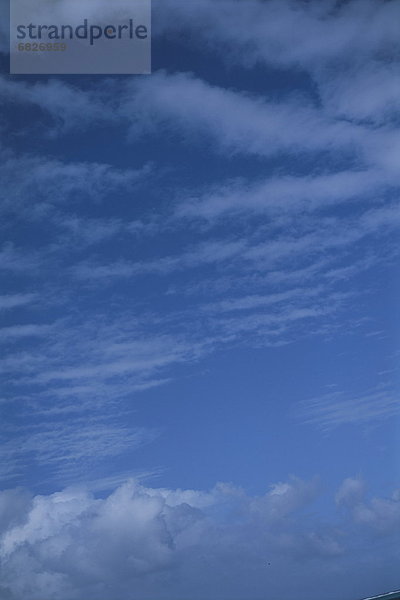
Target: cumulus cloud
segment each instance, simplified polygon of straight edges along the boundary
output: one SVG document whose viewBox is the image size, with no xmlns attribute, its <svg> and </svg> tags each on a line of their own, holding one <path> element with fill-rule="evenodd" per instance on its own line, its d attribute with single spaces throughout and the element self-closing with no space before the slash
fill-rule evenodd
<svg viewBox="0 0 400 600">
<path fill-rule="evenodd" d="M 10 517 L 3 527 L 0 542 L 2 581 L 5 596 L 14 599 L 66 599 L 147 598 L 155 595 L 162 598 L 183 597 L 186 593 L 198 599 L 205 593 L 241 597 L 250 586 L 253 597 L 264 597 L 266 592 L 281 590 L 281 598 L 289 599 L 296 586 L 305 580 L 304 575 L 316 562 L 328 579 L 349 569 L 341 562 L 348 550 L 336 523 L 315 525 L 302 515 L 302 511 L 311 505 L 318 493 L 317 481 L 302 481 L 295 478 L 274 485 L 261 497 L 248 496 L 242 489 L 226 484 L 219 484 L 209 491 L 175 490 L 147 487 L 134 480 L 126 482 L 107 495 L 99 497 L 82 488 L 70 488 L 48 495 L 29 496 L 21 490 L 7 491 L 0 494 L 1 513 Z M 282 586 L 283 579 L 289 570 L 292 578 Z M 375 500 L 375 511 L 385 500 Z M 342 484 L 342 489 L 352 487 L 348 480 Z M 308 587 L 311 599 L 319 597 Z M 299 560 L 303 574 L 297 569 Z"/>
<path fill-rule="evenodd" d="M 365 528 L 368 531 L 380 535 L 384 535 L 391 532 L 398 538 L 400 531 L 400 490 L 394 490 L 390 496 L 386 498 L 374 497 L 370 499 L 366 499 L 366 494 L 367 488 L 365 482 L 359 478 L 348 478 L 343 481 L 336 494 L 335 498 L 338 505 L 346 508 L 349 512 L 354 523 Z"/>
<path fill-rule="evenodd" d="M 350 478 L 346 478 L 342 483 L 338 490 L 336 494 L 335 499 L 338 505 L 351 506 L 357 504 L 363 500 L 366 491 L 365 484 L 361 479 Z"/>
<path fill-rule="evenodd" d="M 366 525 L 382 535 L 394 531 L 397 536 L 399 535 L 400 527 L 400 493 L 397 489 L 390 498 L 374 498 L 368 503 L 361 503 L 355 506 L 353 510 L 353 517 L 355 521 L 363 525 Z"/>
</svg>

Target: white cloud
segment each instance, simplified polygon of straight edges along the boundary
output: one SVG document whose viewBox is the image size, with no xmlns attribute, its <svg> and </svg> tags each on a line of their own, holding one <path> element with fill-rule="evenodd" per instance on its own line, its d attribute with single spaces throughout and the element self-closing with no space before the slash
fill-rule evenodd
<svg viewBox="0 0 400 600">
<path fill-rule="evenodd" d="M 159 71 L 146 81 L 132 84 L 132 98 L 122 105 L 122 110 L 127 118 L 135 121 L 134 130 L 149 127 L 151 131 L 158 125 L 164 125 L 172 132 L 170 125 L 179 126 L 183 131 L 187 140 L 193 142 L 193 137 L 205 136 L 213 140 L 223 153 L 233 153 L 269 156 L 284 152 L 289 153 L 325 151 L 336 149 L 351 148 L 359 143 L 364 135 L 363 130 L 344 122 L 332 121 L 306 101 L 297 99 L 278 102 L 270 102 L 241 93 L 213 86 L 189 74 L 168 75 Z M 313 130 L 313 135 L 308 135 L 309 130 Z M 176 98 L 180 99 L 178 104 Z"/>
<path fill-rule="evenodd" d="M 23 431 L 15 430 L 10 441 L 3 444 L 2 454 L 4 459 L 18 466 L 20 472 L 26 464 L 34 464 L 44 468 L 58 481 L 68 481 L 90 476 L 98 466 L 113 457 L 124 455 L 129 455 L 141 445 L 154 439 L 157 433 L 149 429 L 123 425 L 110 415 L 96 418 L 93 414 L 89 419 L 79 416 L 68 415 L 68 420 L 63 419 L 55 420 L 53 414 L 51 419 L 46 419 L 44 414 L 40 426 L 27 428 Z"/>
<path fill-rule="evenodd" d="M 391 122 L 399 116 L 399 109 L 397 99 L 400 93 L 400 78 L 398 70 L 398 66 L 395 62 L 369 61 L 360 69 L 360 65 L 355 65 L 353 69 L 347 72 L 334 75 L 331 71 L 327 77 L 318 84 L 324 105 L 329 113 L 338 117 L 350 119 L 356 122 L 371 122 L 376 126 Z"/>
<path fill-rule="evenodd" d="M 0 268 L 13 275 L 34 275 L 38 295 L 11 293 L 0 297 L 0 309 L 43 307 L 61 316 L 50 329 L 27 318 L 0 330 L 8 351 L 0 360 L 0 369 L 8 381 L 3 404 L 19 402 L 19 415 L 27 424 L 3 427 L 2 477 L 25 476 L 32 465 L 37 479 L 66 482 L 87 477 L 120 481 L 120 474 L 111 475 L 114 465 L 157 434 L 131 420 L 136 393 L 165 384 L 178 374 L 178 366 L 191 363 L 225 345 L 281 345 L 306 335 L 354 327 L 342 310 L 354 297 L 350 279 L 384 259 L 390 235 L 400 224 L 400 211 L 393 191 L 398 179 L 399 137 L 393 125 L 398 115 L 398 76 L 394 61 L 381 62 L 398 43 L 397 3 L 368 0 L 341 3 L 327 2 L 206 0 L 189 2 L 170 0 L 157 8 L 156 29 L 190 32 L 190 44 L 202 43 L 205 51 L 236 65 L 257 66 L 269 87 L 267 66 L 295 69 L 303 77 L 299 94 L 257 95 L 218 86 L 193 75 L 157 73 L 147 79 L 104 81 L 84 88 L 51 78 L 47 83 L 0 79 L 0 95 L 4 101 L 42 110 L 39 132 L 60 135 L 100 126 L 124 126 L 131 134 L 123 143 L 136 143 L 135 135 L 176 136 L 202 152 L 219 153 L 219 162 L 248 157 L 260 167 L 256 183 L 243 178 L 187 192 L 187 199 L 162 180 L 159 195 L 171 208 L 150 223 L 113 216 L 84 217 L 88 205 L 112 213 L 116 193 L 128 196 L 150 169 L 129 169 L 93 162 L 65 162 L 53 158 L 2 151 L 3 211 L 31 226 L 44 222 L 46 234 L 54 227 L 53 243 L 44 241 L 39 252 L 6 244 L 0 252 Z M 221 485 L 210 491 L 151 489 L 131 482 L 104 498 L 77 489 L 31 498 L 18 490 L 0 494 L 3 563 L 2 596 L 14 600 L 106 600 L 117 598 L 206 598 L 219 594 L 231 598 L 283 597 L 292 598 L 299 586 L 310 600 L 319 592 L 316 580 L 344 583 L 351 559 L 343 529 L 314 522 L 307 511 L 318 492 L 318 483 L 293 480 L 277 483 L 262 497 L 251 497 L 235 486 Z M 377 389 L 358 395 L 332 394 L 303 403 L 301 419 L 323 428 L 376 422 L 399 414 L 398 398 L 389 390 Z M 399 526 L 399 495 L 367 500 L 363 482 L 349 477 L 336 492 L 337 505 L 347 510 L 354 529 L 388 535 Z M 160 250 L 120 243 L 119 235 L 144 231 L 157 232 Z M 175 290 L 175 303 L 160 302 L 166 284 Z M 96 291 L 108 281 L 116 284 L 112 294 L 98 297 Z M 307 175 L 295 175 L 304 154 L 310 160 Z M 277 170 L 270 169 L 270 158 L 284 157 Z M 96 245 L 92 255 L 76 256 L 75 252 Z M 113 241 L 112 258 L 99 242 Z M 321 169 L 319 158 L 327 149 L 329 156 Z M 353 534 L 357 551 L 364 535 Z M 24 350 L 8 343 L 25 343 Z"/>
<path fill-rule="evenodd" d="M 84 262 L 74 267 L 73 272 L 78 278 L 86 280 L 97 279 L 113 279 L 121 277 L 132 277 L 142 274 L 151 273 L 161 275 L 165 275 L 174 271 L 184 270 L 207 265 L 213 265 L 239 257 L 246 244 L 245 240 L 210 240 L 201 243 L 178 254 L 140 262 L 133 262 L 121 261 L 109 264 L 96 264 Z"/>
<path fill-rule="evenodd" d="M 289 599 L 298 586 L 313 599 L 319 598 L 307 582 L 307 576 L 322 568 L 321 579 L 326 581 L 349 572 L 349 555 L 343 554 L 364 535 L 360 532 L 353 540 L 345 539 L 335 523 L 323 525 L 310 521 L 301 511 L 311 506 L 317 492 L 316 483 L 294 479 L 274 485 L 264 496 L 252 497 L 233 485 L 220 484 L 210 491 L 156 489 L 147 487 L 134 481 L 127 482 L 108 495 L 97 498 L 83 489 L 71 488 L 49 495 L 40 495 L 30 498 L 23 492 L 13 491 L 0 493 L 0 501 L 3 511 L 13 516 L 3 530 L 0 540 L 0 552 L 2 559 L 2 586 L 12 600 L 44 598 L 51 600 L 124 597 L 145 597 L 183 597 L 189 594 L 197 599 L 218 589 L 221 596 L 241 597 L 250 586 L 254 598 L 265 597 L 266 590 L 280 593 L 282 598 Z M 282 587 L 281 582 L 289 570 L 292 580 Z M 374 503 L 375 508 L 385 500 L 378 499 Z M 312 582 L 318 582 L 320 575 L 315 575 Z"/>
<path fill-rule="evenodd" d="M 53 207 L 68 202 L 74 206 L 78 205 L 86 199 L 96 202 L 103 200 L 110 201 L 111 194 L 118 191 L 131 189 L 140 179 L 148 174 L 148 168 L 136 170 L 131 169 L 121 170 L 106 164 L 86 162 L 66 162 L 42 156 L 22 154 L 18 156 L 10 152 L 3 152 L 3 159 L 0 169 L 0 173 L 4 181 L 2 191 L 4 198 L 1 210 L 13 213 L 14 211 L 21 217 L 23 212 L 25 217 L 35 215 L 40 218 L 47 217 Z M 34 197 L 35 203 L 31 202 Z"/>
<path fill-rule="evenodd" d="M 353 396 L 342 392 L 337 392 L 303 402 L 300 413 L 305 422 L 314 424 L 324 429 L 328 429 L 339 426 L 353 424 L 362 425 L 360 424 L 371 422 L 375 423 L 379 420 L 383 420 L 400 414 L 400 401 L 396 392 L 385 387 L 377 387 L 379 388 L 368 390 L 363 394 Z"/>
<path fill-rule="evenodd" d="M 344 204 L 379 202 L 380 194 L 387 188 L 394 187 L 398 184 L 383 171 L 370 169 L 372 170 L 353 170 L 297 177 L 284 176 L 272 178 L 255 184 L 240 181 L 207 190 L 199 198 L 187 198 L 177 206 L 177 217 L 200 217 L 211 220 L 230 213 L 242 215 L 264 213 L 274 218 L 277 224 L 287 219 L 291 215 L 318 212 Z"/>
<path fill-rule="evenodd" d="M 305 297 L 315 296 L 321 293 L 321 289 L 295 288 L 279 293 L 264 295 L 251 295 L 224 300 L 219 302 L 205 305 L 202 309 L 208 312 L 215 312 L 220 313 L 227 312 L 251 310 L 256 308 L 272 306 L 273 305 L 283 303 L 289 300 L 293 300 L 300 297 L 304 298 Z"/>
<path fill-rule="evenodd" d="M 339 488 L 336 494 L 335 499 L 337 504 L 351 507 L 361 502 L 364 498 L 366 490 L 365 482 L 360 479 L 352 478 L 346 478 L 342 483 Z"/>
<path fill-rule="evenodd" d="M 395 2 L 381 2 L 377 0 L 356 0 L 339 4 L 331 0 L 321 3 L 316 0 L 300 3 L 295 0 L 271 0 L 266 3 L 259 0 L 250 0 L 244 3 L 233 0 L 200 0 L 185 4 L 177 0 L 158 3 L 159 18 L 156 22 L 156 30 L 171 32 L 177 36 L 180 31 L 190 29 L 192 44 L 207 42 L 206 50 L 213 49 L 227 62 L 240 63 L 246 67 L 262 63 L 281 68 L 297 68 L 308 72 L 316 81 L 328 86 L 332 80 L 338 81 L 337 73 L 345 77 L 355 72 L 355 80 L 348 82 L 357 90 L 359 77 L 364 78 L 364 67 L 367 74 L 374 57 L 383 62 L 385 58 L 394 58 L 398 40 L 396 25 L 399 15 L 399 5 Z M 379 102 L 366 109 L 370 117 L 372 108 L 377 117 L 382 106 Z M 373 74 L 378 77 L 370 82 L 373 87 L 383 80 L 378 68 Z M 365 98 L 360 98 L 360 109 L 364 114 Z M 344 93 L 349 99 L 351 92 L 347 88 Z M 385 86 L 378 91 L 385 97 Z M 393 81 L 387 81 L 389 88 L 393 87 Z"/>
<path fill-rule="evenodd" d="M 185 126 L 188 136 L 197 128 L 205 129 L 224 147 L 233 151 L 267 154 L 285 148 L 291 152 L 300 146 L 302 150 L 326 148 L 331 144 L 342 146 L 357 140 L 363 130 L 353 124 L 366 120 L 373 124 L 388 122 L 396 116 L 399 81 L 395 51 L 398 40 L 395 24 L 399 15 L 398 3 L 373 0 L 357 0 L 339 5 L 332 1 L 299 3 L 292 0 L 248 1 L 242 3 L 235 0 L 197 0 L 188 4 L 175 0 L 158 3 L 154 25 L 156 35 L 166 32 L 177 36 L 190 30 L 190 44 L 214 52 L 224 60 L 248 66 L 263 63 L 279 69 L 291 68 L 309 73 L 320 95 L 321 111 L 306 105 L 298 98 L 291 102 L 266 103 L 226 90 L 216 88 L 184 75 L 168 77 L 158 74 L 134 87 L 136 98 L 132 96 L 132 82 L 126 85 L 108 80 L 84 90 L 57 80 L 30 85 L 25 82 L 0 80 L 0 93 L 5 99 L 37 105 L 52 117 L 59 129 L 83 127 L 103 122 L 114 123 L 135 119 L 130 106 L 135 108 L 151 128 L 151 116 L 156 117 L 156 122 L 171 118 Z M 102 5 L 99 0 L 93 4 L 99 10 Z M 139 100 L 146 100 L 146 109 Z M 311 128 L 314 135 L 307 135 Z"/>
<path fill-rule="evenodd" d="M 30 304 L 36 299 L 36 295 L 31 293 L 26 294 L 12 294 L 4 295 L 0 296 L 0 310 L 8 310 Z"/>
<path fill-rule="evenodd" d="M 17 248 L 11 243 L 6 243 L 0 250 L 0 270 L 19 273 L 23 272 L 27 274 L 32 273 L 39 267 L 39 257 L 37 251 L 29 252 L 29 253 Z"/>
<path fill-rule="evenodd" d="M 25 338 L 26 337 L 46 336 L 51 330 L 51 325 L 46 325 L 28 324 L 26 325 L 18 325 L 0 328 L 0 342 L 4 340 L 8 342 L 13 339 Z"/>
<path fill-rule="evenodd" d="M 128 84 L 128 91 L 120 106 L 121 112 L 132 128 L 132 140 L 144 132 L 154 134 L 162 130 L 171 137 L 177 135 L 187 143 L 212 142 L 211 147 L 226 158 L 235 155 L 244 156 L 273 157 L 292 156 L 296 158 L 307 154 L 317 157 L 323 152 L 326 156 L 326 163 L 333 166 L 334 173 L 320 177 L 316 184 L 324 186 L 328 200 L 338 193 L 340 186 L 350 185 L 349 196 L 353 197 L 355 184 L 365 189 L 361 176 L 373 177 L 385 188 L 384 170 L 392 183 L 398 163 L 399 134 L 393 125 L 378 127 L 345 118 L 301 97 L 291 97 L 273 101 L 234 90 L 218 87 L 187 73 L 169 74 L 157 72 L 148 80 Z M 335 158 L 346 159 L 352 166 L 354 173 L 336 173 Z M 305 178 L 305 184 L 311 186 L 310 178 Z M 329 190 L 329 177 L 334 188 Z M 371 168 L 377 173 L 368 173 Z"/>
<path fill-rule="evenodd" d="M 400 526 L 400 490 L 393 491 L 390 497 L 383 498 L 379 497 L 374 497 L 368 500 L 366 498 L 366 493 L 367 489 L 364 481 L 358 478 L 347 478 L 342 483 L 336 495 L 336 502 L 348 510 L 355 525 L 364 527 L 368 532 L 383 535 L 393 531 L 396 536 Z"/>
<path fill-rule="evenodd" d="M 92 465 L 97 468 L 101 465 L 102 473 L 90 473 L 91 477 L 108 476 L 111 458 L 127 456 L 139 445 L 152 439 L 155 433 L 149 428 L 140 426 L 134 417 L 134 401 L 137 395 L 151 388 L 167 384 L 175 366 L 195 361 L 206 352 L 210 352 L 213 342 L 204 338 L 197 340 L 192 336 L 163 334 L 160 323 L 158 333 L 151 332 L 152 323 L 142 317 L 138 322 L 132 315 L 118 314 L 111 319 L 103 314 L 88 320 L 86 312 L 81 319 L 67 318 L 48 325 L 17 325 L 0 329 L 0 340 L 4 342 L 5 352 L 0 361 L 0 370 L 7 383 L 3 399 L 18 406 L 18 422 L 6 420 L 2 425 L 3 445 L 3 462 L 8 468 L 1 474 L 2 480 L 20 476 L 35 467 L 37 478 L 51 477 L 64 482 L 79 474 L 89 473 Z"/>
<path fill-rule="evenodd" d="M 77 87 L 52 78 L 46 83 L 38 82 L 31 84 L 25 82 L 12 80 L 2 76 L 0 80 L 0 96 L 3 102 L 7 102 L 36 105 L 52 118 L 54 124 L 50 131 L 52 135 L 62 133 L 69 129 L 75 130 L 90 127 L 105 121 L 112 122 L 116 120 L 116 115 L 106 103 L 102 102 L 96 90 L 84 90 Z"/>
<path fill-rule="evenodd" d="M 390 498 L 374 498 L 368 503 L 361 503 L 355 506 L 353 510 L 353 518 L 358 523 L 369 527 L 379 534 L 386 534 L 393 531 L 398 532 L 400 525 L 400 499 L 399 490 L 396 490 Z"/>
</svg>

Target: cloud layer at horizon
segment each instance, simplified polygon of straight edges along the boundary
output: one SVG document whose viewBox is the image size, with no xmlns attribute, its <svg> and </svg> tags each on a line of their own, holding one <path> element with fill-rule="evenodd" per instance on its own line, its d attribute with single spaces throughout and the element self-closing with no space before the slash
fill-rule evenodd
<svg viewBox="0 0 400 600">
<path fill-rule="evenodd" d="M 400 493 L 396 490 L 390 498 L 366 498 L 365 482 L 356 478 L 347 478 L 335 494 L 339 511 L 334 522 L 312 521 L 308 512 L 320 492 L 318 482 L 294 479 L 272 485 L 265 495 L 251 498 L 242 489 L 222 483 L 207 492 L 150 488 L 134 480 L 128 481 L 106 496 L 97 497 L 83 488 L 72 488 L 46 496 L 30 497 L 25 491 L 3 491 L 0 496 L 3 520 L 0 544 L 4 597 L 12 597 L 62 599 L 131 597 L 192 598 L 218 597 L 221 589 L 232 598 L 259 597 L 266 586 L 270 594 L 290 598 L 299 588 L 311 598 L 318 598 L 318 585 L 329 587 L 338 576 L 349 580 L 349 567 L 355 568 L 351 535 L 361 528 L 361 539 L 368 543 L 379 544 L 383 541 L 392 553 L 396 545 L 396 531 L 400 522 Z M 393 582 L 395 555 L 389 559 Z M 375 558 L 380 565 L 383 555 Z M 315 574 L 316 564 L 320 574 Z"/>
</svg>

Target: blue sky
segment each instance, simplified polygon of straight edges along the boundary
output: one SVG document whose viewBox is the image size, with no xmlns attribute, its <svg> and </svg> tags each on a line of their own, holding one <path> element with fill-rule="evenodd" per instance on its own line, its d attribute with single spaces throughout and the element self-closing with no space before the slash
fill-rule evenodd
<svg viewBox="0 0 400 600">
<path fill-rule="evenodd" d="M 167 1 L 153 4 L 153 74 L 149 76 L 9 76 L 5 66 L 0 80 L 1 134 L 0 358 L 2 431 L 0 512 L 1 598 L 16 600 L 119 600 L 166 599 L 225 600 L 355 598 L 400 587 L 398 574 L 400 523 L 399 438 L 398 206 L 399 138 L 398 2 L 371 0 L 341 2 L 234 0 Z"/>
</svg>

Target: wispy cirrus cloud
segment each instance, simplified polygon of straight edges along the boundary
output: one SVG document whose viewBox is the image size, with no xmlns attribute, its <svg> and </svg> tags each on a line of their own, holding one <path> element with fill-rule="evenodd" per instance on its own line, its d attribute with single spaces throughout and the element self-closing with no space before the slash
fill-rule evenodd
<svg viewBox="0 0 400 600">
<path fill-rule="evenodd" d="M 84 262 L 73 268 L 74 275 L 81 279 L 88 280 L 95 279 L 102 280 L 113 279 L 121 277 L 132 277 L 143 274 L 165 275 L 174 271 L 180 271 L 227 261 L 240 255 L 246 244 L 246 240 L 209 240 L 194 247 L 188 248 L 174 256 L 164 256 L 151 260 L 139 262 L 130 262 L 123 260 L 109 264 L 100 264 Z"/>
<path fill-rule="evenodd" d="M 50 325 L 17 325 L 0 329 L 0 340 L 6 349 L 0 361 L 0 370 L 5 384 L 3 389 L 2 410 L 8 416 L 2 427 L 4 462 L 10 466 L 2 476 L 3 480 L 23 477 L 31 467 L 35 468 L 40 478 L 50 477 L 59 481 L 83 476 L 92 467 L 101 467 L 101 476 L 106 476 L 112 468 L 112 461 L 117 457 L 129 456 L 141 444 L 154 438 L 153 429 L 136 424 L 134 414 L 136 397 L 147 390 L 167 384 L 174 368 L 197 360 L 212 347 L 213 342 L 163 331 L 142 316 L 137 319 L 125 313 L 111 319 L 103 314 L 96 319 L 83 316 L 77 321 L 76 316 L 57 321 Z"/>
<path fill-rule="evenodd" d="M 206 219 L 212 222 L 219 217 L 231 214 L 244 216 L 258 214 L 266 214 L 274 218 L 277 224 L 286 220 L 293 214 L 303 214 L 326 211 L 333 207 L 345 204 L 379 204 L 382 192 L 398 187 L 395 179 L 390 179 L 384 171 L 376 170 L 350 170 L 344 171 L 298 177 L 286 176 L 271 178 L 259 183 L 233 182 L 206 190 L 203 194 L 196 198 L 186 198 L 177 206 L 177 217 L 197 217 Z"/>
<path fill-rule="evenodd" d="M 360 425 L 374 423 L 400 415 L 400 401 L 395 390 L 385 387 L 380 387 L 355 395 L 340 391 L 324 395 L 318 398 L 311 399 L 303 402 L 299 411 L 299 415 L 305 423 L 312 424 L 326 430 L 345 425 Z"/>
<path fill-rule="evenodd" d="M 338 5 L 333 0 L 325 3 L 311 2 L 300 6 L 291 0 L 272 0 L 267 6 L 258 0 L 252 0 L 244 7 L 233 0 L 215 3 L 211 0 L 203 0 L 184 5 L 176 0 L 171 0 L 163 5 L 160 1 L 161 18 L 157 23 L 162 31 L 175 31 L 188 26 L 196 37 L 235 47 L 237 52 L 231 57 L 237 60 L 241 55 L 244 66 L 257 60 L 284 66 L 299 66 L 313 71 L 331 61 L 350 61 L 351 48 L 357 47 L 360 52 L 358 60 L 362 61 L 386 47 L 393 47 L 396 43 L 396 29 L 392 20 L 398 15 L 399 8 L 395 3 L 381 4 L 375 0 L 359 1 Z M 369 27 L 370 37 L 357 35 Z M 246 52 L 240 52 L 245 48 Z"/>
<path fill-rule="evenodd" d="M 8 151 L 3 151 L 3 160 L 0 171 L 3 180 L 2 197 L 2 212 L 25 213 L 25 218 L 36 214 L 38 218 L 47 216 L 52 207 L 61 205 L 67 202 L 75 206 L 85 199 L 94 202 L 98 202 L 109 199 L 111 194 L 123 190 L 128 190 L 149 174 L 149 168 L 145 167 L 139 170 L 129 169 L 124 170 L 116 168 L 111 165 L 92 162 L 68 162 L 38 155 L 17 155 Z"/>
<path fill-rule="evenodd" d="M 139 85 L 134 83 L 132 98 L 122 108 L 128 119 L 130 114 L 138 120 L 134 130 L 138 128 L 155 127 L 155 123 L 168 127 L 169 122 L 182 129 L 189 141 L 194 136 L 204 136 L 214 141 L 214 147 L 220 148 L 222 152 L 267 156 L 283 153 L 314 152 L 351 148 L 360 144 L 364 136 L 363 130 L 345 122 L 335 121 L 325 117 L 321 111 L 299 99 L 282 102 L 269 102 L 241 93 L 210 85 L 206 82 L 187 74 L 168 75 L 161 72 L 154 75 L 150 80 Z M 176 100 L 177 95 L 181 98 L 182 104 L 177 105 Z M 307 136 L 305 132 L 313 130 L 313 136 Z"/>
<path fill-rule="evenodd" d="M 117 114 L 112 110 L 111 101 L 111 95 L 106 94 L 107 102 L 103 102 L 99 92 L 102 88 L 105 94 L 107 89 L 104 85 L 99 88 L 85 90 L 57 79 L 51 79 L 46 83 L 38 82 L 31 84 L 20 81 L 14 81 L 2 76 L 0 80 L 0 96 L 5 104 L 10 103 L 35 106 L 41 109 L 44 115 L 50 116 L 52 120 L 50 129 L 43 124 L 44 131 L 48 131 L 52 135 L 64 133 L 69 130 L 75 130 L 95 126 L 101 123 L 118 121 Z"/>
<path fill-rule="evenodd" d="M 192 39 L 204 42 L 227 63 L 241 64 L 245 67 L 262 64 L 276 68 L 299 69 L 309 75 L 316 84 L 323 106 L 332 114 L 357 121 L 370 120 L 373 124 L 390 120 L 398 113 L 398 106 L 394 100 L 400 82 L 396 62 L 397 32 L 394 24 L 399 17 L 399 6 L 394 2 L 381 3 L 375 0 L 358 0 L 338 5 L 333 0 L 322 3 L 312 2 L 300 4 L 291 0 L 273 0 L 267 4 L 254 0 L 242 5 L 234 0 L 221 2 L 209 0 L 196 1 L 187 6 L 176 0 L 158 3 L 160 17 L 155 25 L 160 34 L 190 29 Z"/>
<path fill-rule="evenodd" d="M 0 271 L 9 272 L 32 274 L 36 271 L 40 264 L 41 260 L 40 253 L 37 251 L 26 252 L 22 249 L 9 242 L 9 243 L 4 244 L 0 251 Z"/>
<path fill-rule="evenodd" d="M 32 293 L 28 293 L 24 294 L 16 294 L 0 295 L 0 310 L 8 310 L 19 307 L 28 305 L 35 301 L 38 297 Z"/>
<path fill-rule="evenodd" d="M 63 484 L 93 475 L 106 463 L 117 457 L 127 456 L 131 459 L 133 454 L 140 446 L 153 440 L 158 435 L 154 429 L 124 424 L 123 420 L 111 414 L 101 416 L 74 414 L 70 412 L 67 420 L 63 419 L 63 414 L 41 412 L 41 426 L 21 427 L 16 426 L 12 431 L 12 439 L 4 442 L 1 451 L 2 460 L 11 467 L 5 472 L 1 473 L 2 480 L 12 481 L 26 473 L 27 465 L 34 465 L 42 470 L 42 477 L 44 481 L 48 478 L 54 481 L 61 481 Z"/>
<path fill-rule="evenodd" d="M 0 328 L 0 342 L 5 341 L 9 341 L 13 339 L 18 339 L 27 337 L 46 336 L 52 328 L 51 325 L 39 324 L 29 324 L 25 325 L 17 325 L 5 327 Z"/>
</svg>

